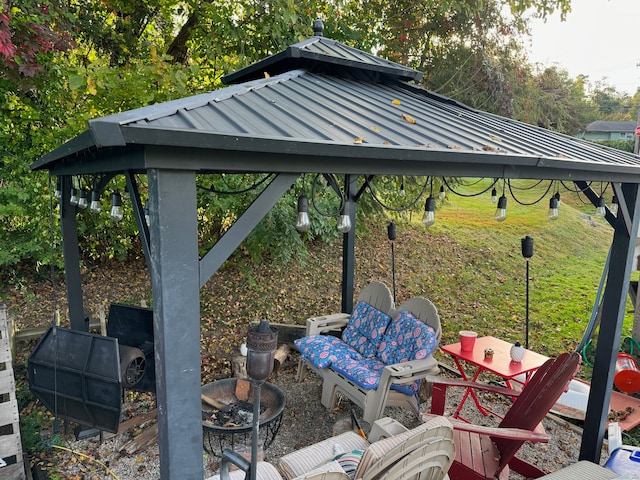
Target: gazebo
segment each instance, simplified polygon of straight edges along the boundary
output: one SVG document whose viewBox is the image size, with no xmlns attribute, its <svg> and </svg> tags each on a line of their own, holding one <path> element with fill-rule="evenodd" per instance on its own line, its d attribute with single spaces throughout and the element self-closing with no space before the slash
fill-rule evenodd
<svg viewBox="0 0 640 480">
<path fill-rule="evenodd" d="M 355 226 L 356 208 L 365 178 L 380 175 L 541 179 L 574 182 L 596 206 L 599 195 L 589 187 L 590 182 L 611 182 L 619 204 L 617 216 L 607 209 L 606 216 L 614 231 L 593 374 L 580 457 L 598 462 L 602 446 L 638 226 L 639 209 L 640 157 L 474 109 L 417 86 L 422 73 L 323 37 L 319 24 L 314 36 L 224 78 L 225 82 L 235 84 L 224 89 L 91 120 L 86 131 L 33 163 L 32 170 L 46 169 L 61 180 L 62 194 L 60 209 L 69 313 L 72 329 L 85 330 L 75 206 L 69 202 L 73 176 L 100 177 L 100 189 L 116 176 L 125 175 L 152 281 L 161 476 L 165 479 L 203 478 L 200 384 L 199 290 L 301 174 L 329 174 L 344 181 L 336 186 L 344 198 L 343 211 Z M 271 173 L 270 182 L 205 256 L 199 257 L 196 191 L 196 175 L 214 173 L 236 174 Z M 356 237 L 353 228 L 343 235 L 342 310 L 349 313 L 353 306 L 354 248 Z M 135 176 L 148 175 L 148 226 L 145 213 Z"/>
</svg>

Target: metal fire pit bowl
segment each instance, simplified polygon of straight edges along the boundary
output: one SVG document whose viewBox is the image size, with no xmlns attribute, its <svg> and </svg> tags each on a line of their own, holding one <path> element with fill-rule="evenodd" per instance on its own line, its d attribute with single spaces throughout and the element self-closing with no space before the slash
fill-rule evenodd
<svg viewBox="0 0 640 480">
<path fill-rule="evenodd" d="M 252 422 L 250 417 L 245 425 L 238 426 L 224 426 L 212 425 L 210 421 L 205 422 L 204 418 L 218 410 L 203 403 L 203 440 L 205 451 L 219 458 L 225 449 L 234 450 L 239 447 L 251 445 L 252 429 Z M 263 449 L 268 448 L 275 438 L 280 426 L 283 412 L 286 401 L 284 393 L 274 385 L 266 382 L 261 385 L 260 399 L 261 411 L 259 425 L 259 439 L 262 443 Z M 216 381 L 202 386 L 202 394 L 227 405 L 235 405 L 239 402 L 235 395 L 236 383 L 237 379 L 230 378 Z M 253 388 L 250 389 L 249 403 L 253 401 Z"/>
</svg>

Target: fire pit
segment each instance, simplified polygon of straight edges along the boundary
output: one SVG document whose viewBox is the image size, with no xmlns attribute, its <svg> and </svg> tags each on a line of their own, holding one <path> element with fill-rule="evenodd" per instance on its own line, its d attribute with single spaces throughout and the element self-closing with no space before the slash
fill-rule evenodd
<svg viewBox="0 0 640 480">
<path fill-rule="evenodd" d="M 206 451 L 219 458 L 225 449 L 235 449 L 241 446 L 251 446 L 253 411 L 253 388 L 249 393 L 248 401 L 239 401 L 235 394 L 237 378 L 219 380 L 202 386 L 202 394 L 215 402 L 219 403 L 218 408 L 203 403 L 202 407 L 204 447 Z M 265 450 L 272 443 L 280 427 L 284 407 L 286 403 L 284 393 L 272 383 L 262 383 L 260 403 L 259 437 Z"/>
</svg>

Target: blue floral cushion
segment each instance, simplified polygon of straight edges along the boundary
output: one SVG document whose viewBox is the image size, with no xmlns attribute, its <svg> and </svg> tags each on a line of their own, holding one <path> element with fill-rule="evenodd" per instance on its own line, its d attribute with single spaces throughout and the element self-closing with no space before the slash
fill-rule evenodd
<svg viewBox="0 0 640 480">
<path fill-rule="evenodd" d="M 375 357 L 378 351 L 379 346 L 385 331 L 391 320 L 390 316 L 370 305 L 365 302 L 358 302 L 352 313 L 347 325 L 342 335 L 342 340 L 346 343 L 354 348 L 361 354 L 366 357 Z"/>
<path fill-rule="evenodd" d="M 364 389 L 376 389 L 379 383 L 382 371 L 386 365 L 379 360 L 375 358 L 364 358 L 360 360 L 356 360 L 347 358 L 337 359 L 332 365 L 332 369 L 341 374 L 346 378 L 352 381 Z"/>
<path fill-rule="evenodd" d="M 401 311 L 387 328 L 378 349 L 377 356 L 382 362 L 390 365 L 405 362 L 416 359 L 423 359 L 428 357 L 435 349 L 438 343 L 435 330 L 418 319 L 414 315 L 407 311 Z"/>
<path fill-rule="evenodd" d="M 313 335 L 294 340 L 295 347 L 300 351 L 302 357 L 308 361 L 317 368 L 323 369 L 328 367 L 338 358 L 345 358 L 358 360 L 362 358 L 358 352 L 346 344 L 340 339 L 330 335 Z"/>
<path fill-rule="evenodd" d="M 384 368 L 386 365 L 377 358 L 364 358 L 360 360 L 348 359 L 338 359 L 332 363 L 331 368 L 353 382 L 360 387 L 366 390 L 377 389 Z M 395 384 L 390 387 L 392 389 L 408 395 L 414 395 L 418 390 L 419 385 L 415 382 L 408 385 L 399 385 Z"/>
</svg>

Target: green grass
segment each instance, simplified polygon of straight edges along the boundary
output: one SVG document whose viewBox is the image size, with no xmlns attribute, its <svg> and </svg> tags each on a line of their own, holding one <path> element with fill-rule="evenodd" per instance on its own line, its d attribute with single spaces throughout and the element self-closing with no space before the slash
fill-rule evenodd
<svg viewBox="0 0 640 480">
<path fill-rule="evenodd" d="M 551 221 L 547 218 L 548 196 L 535 205 L 520 205 L 508 196 L 507 219 L 501 223 L 493 219 L 495 204 L 490 204 L 489 193 L 476 197 L 449 196 L 436 212 L 436 224 L 428 230 L 429 248 L 436 249 L 425 272 L 419 274 L 412 284 L 413 289 L 424 287 L 423 280 L 429 279 L 428 294 L 433 297 L 443 317 L 445 341 L 454 341 L 459 329 L 472 328 L 481 335 L 492 334 L 511 341 L 524 340 L 526 312 L 526 261 L 521 253 L 521 240 L 526 234 L 534 237 L 535 253 L 529 262 L 530 276 L 529 318 L 530 322 L 530 346 L 541 353 L 553 355 L 576 347 L 583 335 L 592 311 L 613 233 L 612 228 L 602 219 L 586 218 L 584 212 L 589 210 L 575 200 L 568 201 L 572 193 L 563 193 L 559 220 Z M 531 202 L 542 195 L 544 189 L 535 188 L 519 192 L 518 198 L 524 202 Z M 634 313 L 630 305 L 625 320 L 624 335 L 630 334 Z M 413 228 L 420 229 L 419 219 L 414 218 Z"/>
</svg>

